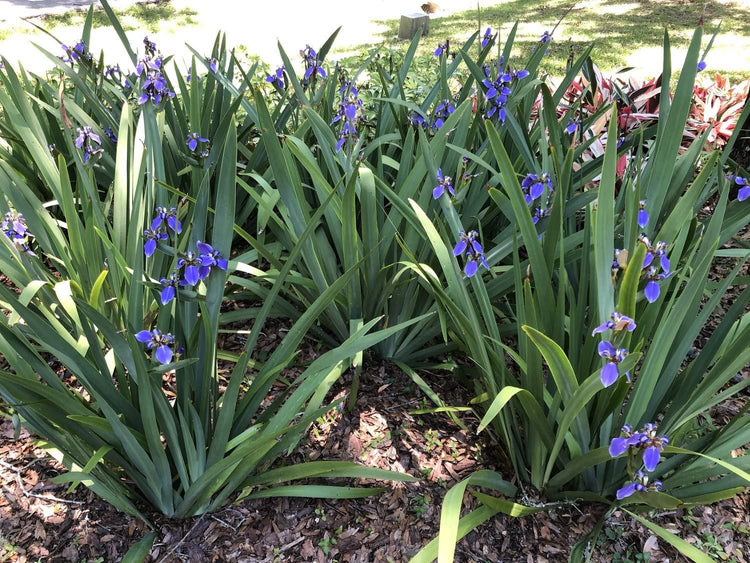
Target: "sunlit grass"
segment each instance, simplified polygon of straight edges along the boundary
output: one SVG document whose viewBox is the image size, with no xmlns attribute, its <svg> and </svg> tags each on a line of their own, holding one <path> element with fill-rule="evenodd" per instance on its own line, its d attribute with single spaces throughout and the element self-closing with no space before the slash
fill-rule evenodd
<svg viewBox="0 0 750 563">
<path fill-rule="evenodd" d="M 603 71 L 614 71 L 630 66 L 637 67 L 642 73 L 657 72 L 661 67 L 661 48 L 666 27 L 673 47 L 686 47 L 694 29 L 704 23 L 704 46 L 721 23 L 720 32 L 707 58 L 709 70 L 727 75 L 734 80 L 750 78 L 750 5 L 724 0 L 707 0 L 703 2 L 688 0 L 644 0 L 633 2 L 621 2 L 617 0 L 589 0 L 573 4 L 570 0 L 548 0 L 542 3 L 525 0 L 510 0 L 490 7 L 432 18 L 430 22 L 430 33 L 419 48 L 425 54 L 448 37 L 457 42 L 466 38 L 479 29 L 483 30 L 489 26 L 500 31 L 502 41 L 516 20 L 520 23 L 515 41 L 514 55 L 524 58 L 536 47 L 543 32 L 552 30 L 560 19 L 542 69 L 552 75 L 562 75 L 569 56 L 580 54 L 590 43 L 594 43 L 592 58 Z M 378 21 L 387 29 L 382 35 L 385 45 L 392 46 L 406 43 L 395 38 L 398 30 L 398 20 Z"/>
</svg>

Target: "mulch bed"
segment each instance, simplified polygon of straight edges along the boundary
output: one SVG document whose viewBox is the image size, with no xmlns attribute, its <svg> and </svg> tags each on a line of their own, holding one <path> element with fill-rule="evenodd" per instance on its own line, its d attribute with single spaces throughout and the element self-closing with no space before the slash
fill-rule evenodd
<svg viewBox="0 0 750 563">
<path fill-rule="evenodd" d="M 507 477 L 511 474 L 496 455 L 497 447 L 475 432 L 477 421 L 473 416 L 462 416 L 470 431 L 462 430 L 443 415 L 411 415 L 409 411 L 425 406 L 421 395 L 409 378 L 392 366 L 374 364 L 364 371 L 359 401 L 351 414 L 334 409 L 314 424 L 306 439 L 291 456 L 290 463 L 317 460 L 354 460 L 373 467 L 405 472 L 420 478 L 420 483 L 393 483 L 381 496 L 339 501 L 291 498 L 248 500 L 201 517 L 178 521 L 147 512 L 159 535 L 150 554 L 150 561 L 352 561 L 406 561 L 438 533 L 441 501 L 447 489 L 479 468 L 495 469 Z M 17 441 L 9 420 L 0 425 L 0 561 L 116 561 L 149 530 L 143 522 L 115 510 L 81 485 L 68 495 L 65 486 L 49 482 L 64 469 L 45 455 L 23 429 Z M 456 561 L 566 562 L 572 545 L 590 531 L 603 510 L 602 506 L 570 503 L 524 519 L 497 516 L 458 542 Z M 709 540 L 740 563 L 750 551 L 750 518 L 745 495 L 714 506 L 652 514 L 651 518 L 699 546 Z M 651 553 L 651 561 L 681 561 L 680 556 L 622 513 L 615 512 L 606 525 L 609 532 L 595 549 L 594 561 L 611 561 L 614 553 Z M 425 372 L 429 383 L 447 404 L 467 405 L 466 392 L 455 384 L 452 376 Z M 469 494 L 464 503 L 465 510 L 477 505 Z"/>
</svg>

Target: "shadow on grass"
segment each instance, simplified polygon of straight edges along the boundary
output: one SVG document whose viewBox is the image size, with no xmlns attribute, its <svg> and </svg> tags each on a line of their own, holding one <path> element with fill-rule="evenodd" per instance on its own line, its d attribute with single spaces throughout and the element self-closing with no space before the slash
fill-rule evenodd
<svg viewBox="0 0 750 563">
<path fill-rule="evenodd" d="M 478 29 L 478 22 L 483 30 L 488 26 L 507 34 L 514 21 L 520 22 L 513 51 L 527 53 L 539 45 L 539 37 L 544 30 L 551 30 L 560 18 L 565 17 L 551 44 L 545 64 L 547 72 L 558 73 L 563 71 L 571 49 L 576 56 L 592 42 L 596 43 L 592 57 L 602 69 L 614 69 L 625 66 L 628 56 L 642 48 L 661 47 L 665 28 L 669 31 L 671 44 L 677 47 L 687 45 L 694 29 L 705 22 L 707 35 L 714 32 L 721 21 L 721 36 L 730 34 L 750 37 L 750 6 L 739 4 L 727 4 L 712 0 L 697 2 L 690 0 L 637 0 L 630 2 L 619 0 L 600 0 L 580 6 L 568 0 L 548 0 L 542 3 L 536 3 L 529 0 L 513 0 L 494 6 L 481 9 L 479 23 L 477 11 L 460 12 L 449 16 L 433 18 L 430 23 L 430 36 L 436 44 L 444 38 L 470 34 Z M 398 30 L 399 20 L 377 21 L 387 29 L 381 34 L 386 42 L 392 41 Z M 429 38 L 426 44 L 431 45 L 433 41 Z"/>
<path fill-rule="evenodd" d="M 144 2 L 135 4 L 125 9 L 115 11 L 125 30 L 133 30 L 142 29 L 152 33 L 158 32 L 163 24 L 168 22 L 170 26 L 184 26 L 197 25 L 198 21 L 193 17 L 198 15 L 198 12 L 190 8 L 183 8 L 178 10 L 171 4 L 170 0 L 159 0 L 155 2 Z M 46 15 L 40 18 L 42 25 L 48 29 L 52 29 L 56 27 L 73 27 L 82 26 L 85 20 L 86 12 L 82 11 L 71 11 L 61 14 Z M 109 20 L 106 14 L 101 10 L 95 10 L 93 17 L 93 25 L 97 27 L 109 25 Z"/>
</svg>

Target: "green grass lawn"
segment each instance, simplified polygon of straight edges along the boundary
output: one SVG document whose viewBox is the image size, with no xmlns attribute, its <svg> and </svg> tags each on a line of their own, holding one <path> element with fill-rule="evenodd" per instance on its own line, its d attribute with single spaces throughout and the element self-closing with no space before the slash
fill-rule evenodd
<svg viewBox="0 0 750 563">
<path fill-rule="evenodd" d="M 668 29 L 673 49 L 673 67 L 679 68 L 679 47 L 686 48 L 694 29 L 704 21 L 704 46 L 721 23 L 720 32 L 706 59 L 709 71 L 722 73 L 734 81 L 750 78 L 750 3 L 724 0 L 644 0 L 629 2 L 614 0 L 589 0 L 575 3 L 568 0 L 547 0 L 543 2 L 524 0 L 508 0 L 489 7 L 433 18 L 430 23 L 430 34 L 421 47 L 427 52 L 448 37 L 461 41 L 478 29 L 484 30 L 488 26 L 500 31 L 501 39 L 507 35 L 515 21 L 520 23 L 515 45 L 514 55 L 528 54 L 537 44 L 543 32 L 552 30 L 560 19 L 544 65 L 549 74 L 562 75 L 571 49 L 575 55 L 581 53 L 589 43 L 594 42 L 593 60 L 603 71 L 615 71 L 628 66 L 636 67 L 636 74 L 649 75 L 658 74 L 661 68 L 661 57 L 664 29 Z M 388 29 L 383 35 L 384 42 L 392 46 L 400 42 L 396 38 L 399 20 L 389 20 L 381 22 Z"/>
</svg>

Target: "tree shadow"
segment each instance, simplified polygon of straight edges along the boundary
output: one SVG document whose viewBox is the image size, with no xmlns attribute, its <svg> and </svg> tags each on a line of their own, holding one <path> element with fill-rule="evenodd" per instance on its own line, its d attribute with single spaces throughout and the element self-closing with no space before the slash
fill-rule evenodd
<svg viewBox="0 0 750 563">
<path fill-rule="evenodd" d="M 579 53 L 594 41 L 593 57 L 602 68 L 615 68 L 625 65 L 628 56 L 643 48 L 662 47 L 665 29 L 669 32 L 671 44 L 677 46 L 687 45 L 694 29 L 704 23 L 707 35 L 713 33 L 721 21 L 721 33 L 750 37 L 750 6 L 720 3 L 716 0 L 697 2 L 690 0 L 635 0 L 629 3 L 618 0 L 604 0 L 593 5 L 578 6 L 567 0 L 551 0 L 535 5 L 525 0 L 514 0 L 494 6 L 483 8 L 480 13 L 482 30 L 490 25 L 495 30 L 500 29 L 506 36 L 513 22 L 519 21 L 519 31 L 514 42 L 514 52 L 519 50 L 525 53 L 540 45 L 538 38 L 545 29 L 550 31 L 562 17 L 562 25 L 555 34 L 555 40 L 547 45 L 549 52 L 545 60 L 546 67 L 553 72 L 563 71 L 570 52 Z M 468 11 L 430 19 L 430 36 L 437 42 L 460 33 L 470 33 L 478 29 L 477 11 Z M 376 22 L 386 28 L 380 35 L 388 42 L 398 31 L 398 20 L 384 20 Z M 530 25 L 539 30 L 532 38 L 527 30 Z"/>
</svg>

